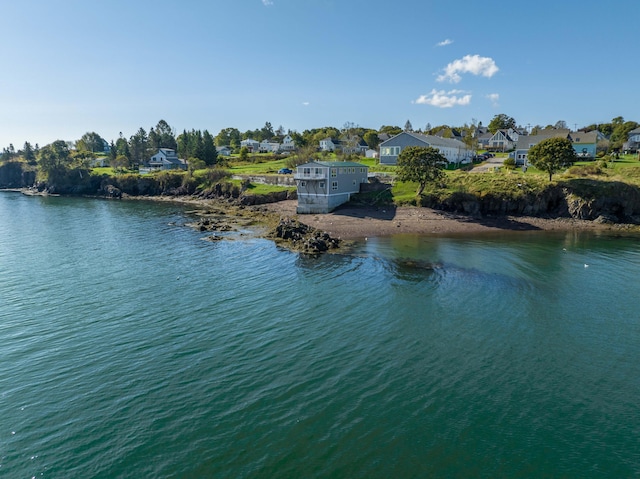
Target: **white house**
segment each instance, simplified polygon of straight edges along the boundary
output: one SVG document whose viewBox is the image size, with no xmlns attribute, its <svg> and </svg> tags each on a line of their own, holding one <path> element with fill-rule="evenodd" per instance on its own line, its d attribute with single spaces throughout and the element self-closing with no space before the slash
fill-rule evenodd
<svg viewBox="0 0 640 479">
<path fill-rule="evenodd" d="M 368 158 L 378 158 L 379 156 L 378 151 L 374 149 L 367 149 L 365 152 L 365 157 Z"/>
<path fill-rule="evenodd" d="M 277 153 L 280 149 L 281 145 L 279 143 L 270 141 L 265 139 L 261 143 L 260 141 L 259 151 L 262 153 Z"/>
<path fill-rule="evenodd" d="M 341 147 L 341 142 L 338 140 L 329 137 L 320 141 L 319 144 L 321 151 L 328 151 L 332 152 Z"/>
<path fill-rule="evenodd" d="M 368 166 L 354 162 L 329 162 L 311 161 L 311 162 L 298 166 L 294 175 L 297 186 L 298 205 L 297 210 L 298 214 L 313 213 L 327 213 L 349 200 L 352 194 L 360 192 L 360 185 L 368 182 Z"/>
<path fill-rule="evenodd" d="M 281 144 L 280 146 L 280 150 L 283 151 L 289 152 L 294 151 L 296 147 L 293 139 L 290 135 L 286 135 L 283 139 Z"/>
<path fill-rule="evenodd" d="M 491 137 L 488 141 L 487 148 L 500 151 L 506 151 L 514 149 L 518 143 L 519 135 L 516 131 L 511 128 L 507 129 L 502 129 L 497 131 Z"/>
<path fill-rule="evenodd" d="M 182 169 L 187 170 L 187 162 L 183 159 L 179 159 L 175 150 L 166 148 L 160 148 L 157 153 L 150 158 L 147 162 L 146 165 L 149 170 L 159 170 Z"/>
</svg>

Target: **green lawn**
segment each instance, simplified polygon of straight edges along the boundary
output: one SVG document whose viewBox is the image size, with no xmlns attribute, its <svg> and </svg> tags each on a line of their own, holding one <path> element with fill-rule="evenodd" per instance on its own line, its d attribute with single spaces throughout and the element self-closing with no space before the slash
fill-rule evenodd
<svg viewBox="0 0 640 479">
<path fill-rule="evenodd" d="M 483 196 L 489 194 L 506 198 L 518 198 L 525 194 L 541 191 L 549 185 L 548 174 L 530 166 L 525 173 L 520 167 L 510 171 L 504 167 L 494 172 L 473 174 L 460 170 L 445 170 L 445 180 L 435 185 L 428 185 L 423 194 L 441 198 L 457 194 L 466 194 Z M 566 171 L 554 174 L 552 183 L 583 184 L 587 179 L 592 188 L 602 188 L 603 192 L 617 181 L 640 187 L 640 162 L 637 155 L 621 155 L 619 159 L 612 161 L 597 160 L 593 161 L 579 162 Z M 275 175 L 279 169 L 287 166 L 286 158 L 270 160 L 260 155 L 254 155 L 242 163 L 237 157 L 227 158 L 228 164 L 224 169 L 232 175 Z M 394 182 L 396 166 L 380 166 L 374 158 L 360 158 L 356 160 L 369 167 L 370 172 L 383 174 L 393 184 L 392 193 L 394 204 L 415 204 L 417 184 L 411 183 Z M 260 195 L 295 188 L 275 185 L 251 184 L 249 188 L 251 194 Z M 116 174 L 112 168 L 94 168 L 92 173 L 112 175 Z M 202 181 L 212 170 L 205 169 L 194 172 L 194 177 Z M 323 161 L 339 159 L 333 154 L 320 154 L 317 159 Z M 498 153 L 497 157 L 507 159 L 508 153 Z M 234 180 L 233 183 L 240 187 L 240 180 Z"/>
</svg>

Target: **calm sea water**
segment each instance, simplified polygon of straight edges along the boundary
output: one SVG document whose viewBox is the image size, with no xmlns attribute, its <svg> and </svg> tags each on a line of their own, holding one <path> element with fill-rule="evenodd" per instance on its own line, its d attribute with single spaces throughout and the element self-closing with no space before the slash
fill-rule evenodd
<svg viewBox="0 0 640 479">
<path fill-rule="evenodd" d="M 574 233 L 521 233 L 467 238 L 402 236 L 364 241 L 351 254 L 307 257 L 283 250 L 249 232 L 216 243 L 202 241 L 202 234 L 184 226 L 190 217 L 180 206 L 139 202 L 30 197 L 0 192 L 0 476 L 10 478 L 222 477 L 235 478 L 271 477 L 394 478 L 455 477 L 640 477 L 640 318 L 639 295 L 640 249 L 638 238 Z"/>
</svg>

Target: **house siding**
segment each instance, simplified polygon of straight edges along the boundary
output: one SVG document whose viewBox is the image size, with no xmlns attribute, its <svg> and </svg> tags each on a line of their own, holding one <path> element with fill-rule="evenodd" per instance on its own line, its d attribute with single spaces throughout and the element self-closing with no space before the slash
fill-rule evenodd
<svg viewBox="0 0 640 479">
<path fill-rule="evenodd" d="M 360 191 L 360 184 L 368 182 L 368 168 L 363 164 L 348 162 L 311 162 L 297 167 L 295 177 L 297 184 L 297 190 L 298 202 L 297 213 L 303 214 L 308 213 L 327 213 L 349 200 L 351 195 Z"/>
<path fill-rule="evenodd" d="M 466 162 L 470 162 L 473 155 L 473 151 L 467 148 L 465 144 L 458 140 L 442 138 L 405 132 L 403 132 L 380 144 L 380 164 L 387 165 L 396 165 L 398 156 L 404 148 L 409 146 L 434 147 L 451 163 Z"/>
</svg>

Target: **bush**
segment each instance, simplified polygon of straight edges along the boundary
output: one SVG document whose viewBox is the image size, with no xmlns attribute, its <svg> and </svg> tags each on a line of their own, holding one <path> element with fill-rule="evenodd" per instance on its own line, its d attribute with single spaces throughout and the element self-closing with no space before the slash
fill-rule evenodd
<svg viewBox="0 0 640 479">
<path fill-rule="evenodd" d="M 503 163 L 506 168 L 512 170 L 516 168 L 516 162 L 514 158 L 506 158 Z"/>
<path fill-rule="evenodd" d="M 604 173 L 598 164 L 587 164 L 589 165 L 577 166 L 573 166 L 568 169 L 568 173 L 571 175 L 585 177 L 585 176 L 600 175 Z"/>
<path fill-rule="evenodd" d="M 214 167 L 216 168 L 207 169 L 203 176 L 203 182 L 207 185 L 212 185 L 221 181 L 229 179 L 231 175 L 229 171 L 222 168 Z"/>
</svg>

